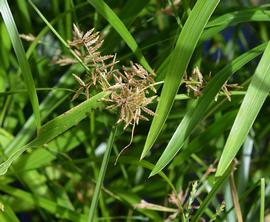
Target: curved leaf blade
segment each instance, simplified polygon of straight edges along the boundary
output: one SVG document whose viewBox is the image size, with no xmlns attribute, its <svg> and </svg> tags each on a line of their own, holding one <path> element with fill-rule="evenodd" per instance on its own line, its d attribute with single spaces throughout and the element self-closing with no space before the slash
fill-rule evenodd
<svg viewBox="0 0 270 222">
<path fill-rule="evenodd" d="M 22 44 L 16 25 L 8 4 L 7 0 L 1 0 L 0 3 L 0 11 L 1 13 L 12 43 L 14 50 L 20 66 L 25 83 L 27 88 L 30 101 L 32 105 L 33 112 L 35 117 L 36 124 L 38 129 L 40 128 L 41 124 L 39 109 L 39 103 L 35 87 L 35 85 L 29 63 L 26 56 L 25 51 Z"/>
<path fill-rule="evenodd" d="M 234 158 L 247 137 L 248 133 L 254 122 L 261 108 L 269 93 L 270 89 L 270 65 L 269 61 L 270 57 L 270 41 L 268 44 L 252 78 L 252 79 L 240 108 L 233 125 L 227 140 L 218 165 L 216 176 L 222 176 Z"/>
<path fill-rule="evenodd" d="M 9 194 L 12 196 L 17 198 L 21 200 L 27 204 L 31 204 L 33 205 L 35 204 L 47 211 L 47 212 L 57 216 L 58 218 L 67 219 L 71 221 L 82 222 L 86 221 L 87 217 L 85 214 L 81 214 L 62 206 L 62 205 L 57 204 L 56 202 L 43 197 L 37 196 L 35 196 L 31 193 L 25 191 L 21 189 L 15 188 L 11 186 L 5 185 L 2 184 L 0 188 L 1 191 Z"/>
<path fill-rule="evenodd" d="M 185 141 L 192 131 L 196 125 L 204 116 L 209 106 L 209 101 L 213 101 L 215 96 L 219 91 L 222 86 L 226 81 L 229 77 L 241 68 L 250 61 L 262 53 L 266 46 L 266 44 L 262 44 L 243 54 L 237 58 L 230 64 L 225 67 L 219 72 L 213 78 L 202 92 L 202 97 L 200 97 L 196 107 L 188 112 L 186 114 L 177 128 L 173 136 L 169 142 L 165 150 L 162 154 L 155 167 L 151 173 L 151 176 L 154 175 L 164 168 L 173 158 L 182 147 Z"/>
<path fill-rule="evenodd" d="M 141 52 L 137 43 L 124 24 L 121 20 L 109 6 L 102 0 L 88 0 L 88 1 L 97 11 L 100 14 L 108 21 L 115 30 L 119 34 L 129 47 L 138 59 L 141 64 L 150 72 L 152 72 L 152 69 Z"/>
<path fill-rule="evenodd" d="M 222 176 L 222 177 L 216 179 L 214 184 L 211 190 L 200 205 L 199 209 L 198 210 L 193 217 L 191 221 L 191 222 L 195 222 L 199 221 L 202 215 L 205 211 L 205 210 L 218 191 L 222 186 L 223 184 L 229 176 L 231 172 L 231 168 L 228 168 Z"/>
<path fill-rule="evenodd" d="M 40 130 L 38 136 L 32 141 L 26 145 L 17 150 L 4 162 L 0 166 L 0 176 L 5 174 L 12 163 L 15 160 L 27 149 L 31 147 L 36 147 L 41 146 L 49 142 L 72 127 L 77 124 L 87 116 L 91 110 L 91 109 L 95 109 L 102 106 L 103 103 L 99 100 L 108 95 L 108 92 L 102 92 L 89 99 L 59 116 L 58 116 L 44 125 Z"/>
<path fill-rule="evenodd" d="M 228 27 L 234 26 L 238 24 L 250 22 L 269 22 L 270 20 L 270 11 L 262 8 L 257 8 L 253 9 L 247 9 L 239 10 L 227 13 L 224 14 L 216 18 L 210 19 L 210 20 L 207 24 L 200 38 L 200 42 L 201 42 L 210 38 L 222 31 Z M 160 81 L 163 80 L 166 74 L 166 69 L 168 65 L 171 55 L 169 55 L 160 66 L 158 70 L 157 69 L 157 74 L 156 81 Z"/>
<path fill-rule="evenodd" d="M 227 13 L 224 14 L 218 17 L 211 20 L 207 25 L 201 37 L 201 40 L 206 40 L 225 29 L 227 27 L 236 25 L 240 23 L 251 22 L 257 22 L 270 21 L 270 11 L 263 8 L 254 8 L 250 9 L 247 9 L 239 10 Z"/>
<path fill-rule="evenodd" d="M 192 55 L 199 40 L 204 28 L 219 2 L 219 0 L 208 1 L 202 0 L 197 1 L 186 22 L 180 34 L 176 44 L 175 48 L 172 53 L 171 59 L 167 69 L 167 73 L 161 95 L 160 100 L 157 107 L 156 114 L 152 122 L 141 157 L 141 159 L 145 157 L 148 152 L 151 148 L 158 136 L 167 118 L 173 103 L 176 94 L 181 83 L 182 78 L 188 65 Z"/>
</svg>

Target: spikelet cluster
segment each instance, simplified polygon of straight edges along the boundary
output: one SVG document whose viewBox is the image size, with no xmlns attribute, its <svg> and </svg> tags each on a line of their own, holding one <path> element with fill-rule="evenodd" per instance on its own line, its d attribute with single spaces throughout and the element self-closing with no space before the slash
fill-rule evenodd
<svg viewBox="0 0 270 222">
<path fill-rule="evenodd" d="M 204 78 L 201 72 L 198 67 L 195 67 L 192 72 L 191 76 L 188 76 L 186 73 L 183 80 L 184 85 L 185 84 L 187 91 L 188 95 L 192 94 L 196 97 L 201 96 L 203 90 L 207 84 L 207 82 Z M 215 97 L 215 101 L 217 101 L 219 95 L 221 94 L 225 95 L 228 101 L 231 101 L 231 94 L 230 89 L 240 89 L 241 87 L 236 84 L 230 84 L 226 83 L 229 81 L 226 81 L 223 85 L 218 93 Z M 211 77 L 210 74 L 209 77 Z"/>
<path fill-rule="evenodd" d="M 108 106 L 108 109 L 113 109 L 120 108 L 120 114 L 117 123 L 123 122 L 125 124 L 124 129 L 131 125 L 138 124 L 140 119 L 147 120 L 149 119 L 142 114 L 146 113 L 153 116 L 154 112 L 147 108 L 148 105 L 152 103 L 153 99 L 157 96 L 153 96 L 147 97 L 150 91 L 156 92 L 154 86 L 153 88 L 154 81 L 152 77 L 142 66 L 138 64 L 133 64 L 131 61 L 130 67 L 122 67 L 122 72 L 118 71 L 114 76 L 115 84 L 108 88 L 111 92 L 110 98 L 107 101 L 112 103 L 112 105 Z"/>
<path fill-rule="evenodd" d="M 73 37 L 72 41 L 68 41 L 70 48 L 83 62 L 90 70 L 85 74 L 83 78 L 75 74 L 72 74 L 80 86 L 73 97 L 73 100 L 80 96 L 81 94 L 85 94 L 87 100 L 90 96 L 92 88 L 96 91 L 110 91 L 110 96 L 103 100 L 109 103 L 107 109 L 114 110 L 119 110 L 119 115 L 117 123 L 124 123 L 124 129 L 131 125 L 134 126 L 138 124 L 140 120 L 149 120 L 144 114 L 154 115 L 154 112 L 146 107 L 153 102 L 155 96 L 150 96 L 151 92 L 155 93 L 156 91 L 154 87 L 154 74 L 149 74 L 141 65 L 131 62 L 129 67 L 122 66 L 120 69 L 115 66 L 118 62 L 115 55 L 107 55 L 103 56 L 100 51 L 104 40 L 101 40 L 99 32 L 96 32 L 92 29 L 84 34 L 75 24 L 73 30 Z M 63 56 L 56 62 L 61 65 L 65 65 L 79 63 L 76 59 L 65 56 Z"/>
</svg>

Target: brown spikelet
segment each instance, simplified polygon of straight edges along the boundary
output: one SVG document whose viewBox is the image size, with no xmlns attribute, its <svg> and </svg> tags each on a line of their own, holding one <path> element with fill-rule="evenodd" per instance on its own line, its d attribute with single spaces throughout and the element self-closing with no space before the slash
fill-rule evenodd
<svg viewBox="0 0 270 222">
<path fill-rule="evenodd" d="M 201 91 L 204 85 L 204 81 L 203 76 L 198 67 L 195 67 L 193 70 L 192 74 L 189 78 L 186 74 L 184 78 L 184 82 L 186 85 L 187 91 L 188 93 L 193 92 L 194 96 L 199 96 L 201 95 Z"/>
<path fill-rule="evenodd" d="M 18 35 L 21 36 L 19 37 L 27 41 L 31 42 L 35 41 L 36 37 L 32 34 L 31 33 L 29 34 L 22 34 Z"/>
<path fill-rule="evenodd" d="M 149 95 L 156 92 L 154 78 L 154 73 L 149 73 L 139 64 L 131 62 L 129 67 L 124 66 L 120 69 L 116 69 L 117 60 L 115 55 L 102 55 L 100 49 L 104 41 L 100 38 L 100 34 L 93 29 L 90 30 L 85 33 L 80 30 L 76 25 L 73 25 L 73 39 L 68 42 L 70 48 L 83 62 L 89 69 L 82 77 L 73 73 L 74 77 L 79 86 L 75 94 L 72 99 L 78 98 L 81 94 L 85 94 L 86 98 L 90 98 L 91 90 L 94 89 L 95 93 L 101 91 L 106 91 L 110 92 L 109 97 L 102 100 L 108 103 L 107 109 L 112 110 L 117 110 L 119 114 L 117 124 L 123 123 L 125 129 L 132 125 L 131 138 L 129 144 L 121 151 L 119 155 L 132 144 L 136 124 L 137 126 L 140 120 L 148 120 L 147 115 L 153 116 L 155 113 L 146 106 L 151 104 L 156 97 Z M 74 59 L 64 56 L 56 62 L 61 65 L 65 65 L 77 63 Z"/>
</svg>

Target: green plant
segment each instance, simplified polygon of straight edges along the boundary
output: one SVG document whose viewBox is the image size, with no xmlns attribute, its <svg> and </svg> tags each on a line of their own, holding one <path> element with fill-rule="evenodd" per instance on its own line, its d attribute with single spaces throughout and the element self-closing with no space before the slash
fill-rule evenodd
<svg viewBox="0 0 270 222">
<path fill-rule="evenodd" d="M 260 0 L 257 6 L 254 1 L 208 1 L 204 0 L 192 1 L 187 0 L 179 1 L 130 0 L 126 1 L 82 0 L 50 1 L 13 0 L 17 5 L 5 0 L 0 0 L 0 11 L 3 19 L 0 23 L 0 147 L 1 153 L 0 176 L 0 221 L 26 221 L 231 221 L 263 221 L 269 214 L 269 127 L 269 61 L 270 51 L 268 26 L 270 13 L 269 5 Z M 25 41 L 21 44 L 20 35 Z"/>
</svg>

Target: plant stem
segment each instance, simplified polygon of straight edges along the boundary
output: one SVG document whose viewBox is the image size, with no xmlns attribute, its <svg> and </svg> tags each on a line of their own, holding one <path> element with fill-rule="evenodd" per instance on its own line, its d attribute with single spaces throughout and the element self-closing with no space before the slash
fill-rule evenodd
<svg viewBox="0 0 270 222">
<path fill-rule="evenodd" d="M 235 208 L 236 217 L 238 222 L 243 222 L 243 216 L 242 218 L 241 208 L 239 202 L 239 200 L 236 187 L 234 179 L 233 171 L 230 176 L 229 182 L 230 182 L 231 191 L 233 203 Z"/>
<path fill-rule="evenodd" d="M 61 36 L 59 32 L 57 32 L 47 19 L 44 16 L 31 0 L 28 0 L 28 1 L 33 8 L 43 21 L 48 27 L 55 35 L 59 40 L 70 52 L 76 59 L 85 69 L 88 73 L 90 70 L 88 66 L 87 68 L 87 66 L 77 54 L 73 51 L 69 45 Z"/>
<path fill-rule="evenodd" d="M 260 208 L 260 222 L 264 222 L 264 218 L 265 202 L 265 178 L 261 178 L 261 199 L 260 203 L 261 201 Z"/>
<path fill-rule="evenodd" d="M 110 155 L 113 145 L 117 129 L 118 128 L 114 126 L 111 131 L 108 142 L 107 146 L 103 159 L 96 186 L 91 204 L 89 213 L 88 218 L 88 222 L 93 222 L 94 216 L 98 201 L 100 192 L 103 182 L 107 168 L 110 156 Z"/>
</svg>

